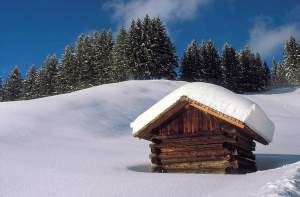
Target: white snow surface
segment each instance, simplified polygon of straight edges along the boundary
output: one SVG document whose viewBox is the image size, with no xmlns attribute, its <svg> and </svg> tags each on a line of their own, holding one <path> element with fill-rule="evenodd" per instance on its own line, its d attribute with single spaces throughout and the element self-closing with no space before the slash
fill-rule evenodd
<svg viewBox="0 0 300 197">
<path fill-rule="evenodd" d="M 245 123 L 245 124 L 268 142 L 271 142 L 273 137 L 274 131 L 274 124 L 269 119 L 261 108 L 261 107 L 252 101 L 229 90 L 217 85 L 201 82 L 194 82 L 182 86 L 169 94 L 155 104 L 146 111 L 136 118 L 137 119 L 130 124 L 133 130 L 133 134 L 139 133 L 141 129 L 147 125 L 153 120 L 173 105 L 183 96 L 185 96 L 197 102 L 205 105 L 217 111 L 241 121 Z"/>
<path fill-rule="evenodd" d="M 165 96 L 186 82 L 158 80 L 159 81 L 133 81 L 104 85 L 68 94 L 27 101 L 0 103 L 0 197 L 7 197 L 100 197 L 122 196 L 139 197 L 163 196 L 165 197 L 238 196 L 300 196 L 300 134 L 299 130 L 300 110 L 300 89 L 278 89 L 262 94 L 242 95 L 261 106 L 270 119 L 274 122 L 276 130 L 272 143 L 267 146 L 258 144 L 256 153 L 259 172 L 242 175 L 192 174 L 168 174 L 150 173 L 147 169 L 149 162 L 149 142 L 132 137 L 129 125 L 136 117 Z"/>
</svg>

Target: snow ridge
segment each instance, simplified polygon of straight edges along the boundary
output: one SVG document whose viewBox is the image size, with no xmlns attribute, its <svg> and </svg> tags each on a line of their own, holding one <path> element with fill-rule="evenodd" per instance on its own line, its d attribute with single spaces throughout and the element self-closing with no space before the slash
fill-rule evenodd
<svg viewBox="0 0 300 197">
<path fill-rule="evenodd" d="M 258 197 L 273 196 L 289 196 L 293 197 L 296 196 L 300 196 L 300 162 L 298 162 L 281 168 L 285 168 L 288 167 L 289 169 L 278 179 L 274 181 L 266 183 L 266 185 L 261 188 L 261 192 L 257 195 Z"/>
</svg>

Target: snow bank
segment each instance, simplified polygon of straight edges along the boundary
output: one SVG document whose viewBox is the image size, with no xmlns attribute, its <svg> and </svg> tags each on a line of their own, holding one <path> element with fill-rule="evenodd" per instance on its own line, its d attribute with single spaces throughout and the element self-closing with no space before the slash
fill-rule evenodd
<svg viewBox="0 0 300 197">
<path fill-rule="evenodd" d="M 246 98 L 232 92 L 220 86 L 212 84 L 200 82 L 195 82 L 184 85 L 171 93 L 162 99 L 138 117 L 137 117 L 135 121 L 130 124 L 133 130 L 133 134 L 137 134 L 142 128 L 148 124 L 175 103 L 183 96 L 210 107 L 213 109 L 243 122 L 250 128 L 263 138 L 268 142 L 271 142 L 273 137 L 274 131 L 274 125 L 261 108 L 255 103 Z"/>
<path fill-rule="evenodd" d="M 270 172 L 271 173 L 279 174 L 278 173 L 278 171 L 283 171 L 281 176 L 276 179 L 266 183 L 263 187 L 261 187 L 257 194 L 257 196 L 261 197 L 270 196 L 291 196 L 291 197 L 295 196 L 300 196 L 300 162 L 297 162 L 297 163 L 280 168 L 277 169 Z"/>
<path fill-rule="evenodd" d="M 132 137 L 129 123 L 163 97 L 186 83 L 175 81 L 155 80 L 157 81 L 133 81 L 104 85 L 63 95 L 27 101 L 0 103 L 0 197 L 31 197 L 44 196 L 59 197 L 63 196 L 80 197 L 92 196 L 119 197 L 145 197 L 162 196 L 166 197 L 233 196 L 249 196 L 269 194 L 280 197 L 280 193 L 286 194 L 291 191 L 295 194 L 300 191 L 295 185 L 299 179 L 297 170 L 299 166 L 296 162 L 300 160 L 300 134 L 299 130 L 300 110 L 300 96 L 300 90 L 264 94 L 242 95 L 260 105 L 275 124 L 276 130 L 273 141 L 268 147 L 258 144 L 256 153 L 259 172 L 243 175 L 185 174 L 157 174 L 130 170 L 136 165 L 143 171 L 147 171 L 149 149 L 148 142 L 143 140 L 138 140 Z M 272 190 L 272 186 L 279 188 Z"/>
</svg>

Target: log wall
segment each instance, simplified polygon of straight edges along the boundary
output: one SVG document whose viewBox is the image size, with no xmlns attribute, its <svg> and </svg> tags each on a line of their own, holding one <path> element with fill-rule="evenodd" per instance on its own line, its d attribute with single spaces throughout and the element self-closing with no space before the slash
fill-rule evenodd
<svg viewBox="0 0 300 197">
<path fill-rule="evenodd" d="M 245 131 L 204 112 L 198 110 L 192 107 L 188 107 L 179 113 L 175 114 L 159 127 L 153 130 L 152 143 L 150 145 L 151 153 L 149 156 L 151 160 L 151 170 L 154 172 L 188 172 L 211 173 L 244 173 L 256 171 L 255 155 L 251 152 L 255 150 L 255 144 L 252 137 L 248 135 Z"/>
</svg>

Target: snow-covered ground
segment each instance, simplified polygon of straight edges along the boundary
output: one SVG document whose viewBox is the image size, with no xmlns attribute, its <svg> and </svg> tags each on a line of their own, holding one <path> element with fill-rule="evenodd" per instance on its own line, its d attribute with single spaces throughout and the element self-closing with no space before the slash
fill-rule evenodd
<svg viewBox="0 0 300 197">
<path fill-rule="evenodd" d="M 0 103 L 0 197 L 47 196 L 64 197 L 125 196 L 190 196 L 300 196 L 300 90 L 285 89 L 259 94 L 245 95 L 250 99 L 259 104 L 275 124 L 275 133 L 273 142 L 268 146 L 258 145 L 256 153 L 259 172 L 243 175 L 185 174 L 160 174 L 147 172 L 149 150 L 148 146 L 149 142 L 132 138 L 129 125 L 138 115 L 171 91 L 186 83 L 185 82 L 161 81 L 132 81 L 115 84 L 104 85 L 64 95 L 28 101 Z"/>
</svg>

